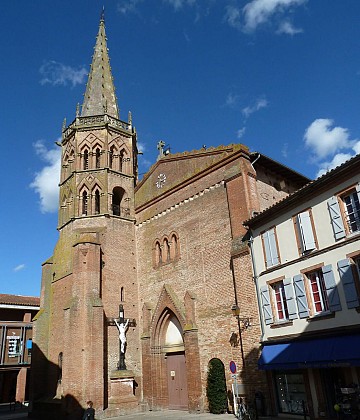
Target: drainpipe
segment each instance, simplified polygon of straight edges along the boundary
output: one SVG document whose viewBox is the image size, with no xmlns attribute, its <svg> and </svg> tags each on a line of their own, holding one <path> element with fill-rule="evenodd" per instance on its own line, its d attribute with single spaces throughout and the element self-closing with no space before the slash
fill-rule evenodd
<svg viewBox="0 0 360 420">
<path fill-rule="evenodd" d="M 261 155 L 259 152 L 258 155 L 254 161 L 252 163 L 250 162 L 252 167 L 253 167 L 254 171 L 255 169 L 253 165 L 257 162 L 257 161 L 261 156 Z"/>
<path fill-rule="evenodd" d="M 256 293 L 260 319 L 261 335 L 261 341 L 263 341 L 264 333 L 263 320 L 263 316 L 261 308 L 261 303 L 259 290 L 258 279 L 257 271 L 255 261 L 253 246 L 253 238 L 251 232 L 252 231 L 249 231 L 250 235 L 250 239 L 248 241 L 250 248 L 251 259 L 253 272 L 253 279 L 255 283 Z M 260 156 L 260 153 L 258 157 L 257 160 Z"/>
</svg>

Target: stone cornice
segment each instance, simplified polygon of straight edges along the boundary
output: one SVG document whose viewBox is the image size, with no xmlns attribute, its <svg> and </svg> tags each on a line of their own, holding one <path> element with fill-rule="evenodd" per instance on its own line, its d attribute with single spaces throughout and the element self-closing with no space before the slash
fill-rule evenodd
<svg viewBox="0 0 360 420">
<path fill-rule="evenodd" d="M 192 196 L 177 203 L 167 208 L 161 212 L 135 225 L 138 227 L 140 227 L 145 224 L 149 223 L 154 220 L 156 220 L 161 217 L 192 201 L 217 188 L 224 186 L 225 182 L 221 180 L 221 182 L 211 186 L 197 193 Z"/>
</svg>

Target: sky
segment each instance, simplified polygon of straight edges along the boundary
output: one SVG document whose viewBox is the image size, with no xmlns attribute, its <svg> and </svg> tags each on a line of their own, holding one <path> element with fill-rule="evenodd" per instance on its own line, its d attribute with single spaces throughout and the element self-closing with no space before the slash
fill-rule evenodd
<svg viewBox="0 0 360 420">
<path fill-rule="evenodd" d="M 57 220 L 60 149 L 55 142 L 60 140 L 63 121 L 72 122 L 75 117 L 76 105 L 82 102 L 103 4 L 110 59 L 120 110 L 120 119 L 125 120 L 131 110 L 141 150 L 139 169 L 141 177 L 157 159 L 157 141 L 164 140 L 173 153 L 234 143 L 241 143 L 313 179 L 360 152 L 360 0 L 175 0 L 71 0 L 36 1 L 12 0 L 3 7 L 0 15 L 1 79 L 0 136 L 2 147 L 1 207 L 0 293 L 39 296 L 41 281 L 41 264 L 51 256 L 58 237 Z"/>
</svg>

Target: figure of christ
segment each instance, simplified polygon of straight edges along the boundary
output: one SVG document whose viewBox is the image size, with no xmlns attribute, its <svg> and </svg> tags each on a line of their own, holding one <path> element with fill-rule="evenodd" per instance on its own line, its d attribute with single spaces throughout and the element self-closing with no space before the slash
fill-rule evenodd
<svg viewBox="0 0 360 420">
<path fill-rule="evenodd" d="M 126 323 L 123 322 L 119 324 L 115 318 L 114 321 L 119 331 L 119 338 L 121 345 L 121 353 L 125 353 L 126 336 L 126 332 L 128 327 L 129 321 L 129 319 L 126 320 Z"/>
</svg>

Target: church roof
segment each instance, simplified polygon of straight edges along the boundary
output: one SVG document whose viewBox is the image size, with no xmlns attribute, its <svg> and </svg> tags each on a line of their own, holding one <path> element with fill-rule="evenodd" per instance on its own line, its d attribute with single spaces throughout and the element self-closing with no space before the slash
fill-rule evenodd
<svg viewBox="0 0 360 420">
<path fill-rule="evenodd" d="M 27 296 L 18 295 L 4 294 L 0 294 L 0 305 L 7 305 L 28 306 L 34 306 L 39 307 L 40 305 L 40 299 L 39 297 Z"/>
<path fill-rule="evenodd" d="M 81 116 L 91 116 L 107 114 L 118 119 L 119 119 L 119 113 L 113 80 L 108 52 L 105 30 L 104 12 L 103 11 L 101 18 L 93 56 L 84 99 Z"/>
</svg>

